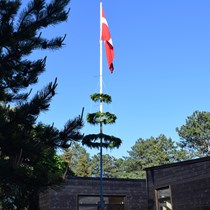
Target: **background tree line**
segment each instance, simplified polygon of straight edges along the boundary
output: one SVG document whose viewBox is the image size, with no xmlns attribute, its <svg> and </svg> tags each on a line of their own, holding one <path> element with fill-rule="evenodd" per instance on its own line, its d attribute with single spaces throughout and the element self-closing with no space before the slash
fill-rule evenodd
<svg viewBox="0 0 210 210">
<path fill-rule="evenodd" d="M 210 112 L 205 112 L 195 111 L 191 116 L 187 117 L 185 125 L 183 125 L 179 128 L 175 128 L 180 137 L 180 141 L 176 142 L 162 134 L 157 137 L 151 137 L 147 139 L 139 138 L 128 152 L 128 157 L 117 158 L 108 154 L 103 155 L 103 176 L 109 178 L 113 177 L 116 178 L 145 178 L 145 168 L 160 165 L 202 157 L 208 156 L 209 152 L 210 130 Z M 99 177 L 99 155 L 95 155 L 91 156 L 79 143 L 74 143 L 71 148 L 67 149 L 61 157 L 64 161 L 68 162 L 69 167 L 69 171 L 71 171 L 71 175 L 86 177 L 86 176 Z"/>
</svg>

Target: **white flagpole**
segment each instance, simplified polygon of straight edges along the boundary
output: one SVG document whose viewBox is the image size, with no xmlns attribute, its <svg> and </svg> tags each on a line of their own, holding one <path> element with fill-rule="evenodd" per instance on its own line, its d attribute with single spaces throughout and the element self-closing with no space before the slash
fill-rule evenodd
<svg viewBox="0 0 210 210">
<path fill-rule="evenodd" d="M 102 88 L 102 38 L 101 40 L 102 32 L 102 2 L 100 2 L 100 93 L 101 95 L 103 91 Z M 102 103 L 100 103 L 100 109 L 101 113 L 103 111 L 102 107 Z"/>
<path fill-rule="evenodd" d="M 100 209 L 103 210 L 104 210 L 103 192 L 103 169 L 102 152 L 102 145 L 103 147 L 102 142 L 103 144 L 102 140 L 103 140 L 101 136 L 100 141 Z M 101 40 L 102 32 L 102 2 L 100 2 L 100 94 L 104 93 L 103 92 L 102 85 L 102 38 Z M 100 99 L 100 110 L 101 114 L 103 111 L 102 102 Z M 100 126 L 100 134 L 102 134 L 102 121 L 101 119 Z"/>
</svg>

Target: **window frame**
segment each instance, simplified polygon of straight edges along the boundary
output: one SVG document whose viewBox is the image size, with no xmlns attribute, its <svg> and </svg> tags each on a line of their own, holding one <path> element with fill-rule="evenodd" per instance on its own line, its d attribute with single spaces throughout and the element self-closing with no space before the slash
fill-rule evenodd
<svg viewBox="0 0 210 210">
<path fill-rule="evenodd" d="M 93 194 L 95 195 L 85 194 L 78 194 L 77 197 L 77 210 L 79 210 L 81 206 L 86 207 L 84 206 L 89 207 L 87 206 L 92 207 L 96 207 L 97 210 L 100 209 L 100 203 L 95 204 L 93 203 L 88 203 L 80 204 L 80 197 L 95 197 L 99 198 L 99 203 L 100 201 L 100 195 L 96 194 L 98 195 Z M 123 199 L 123 203 L 121 204 L 114 203 L 104 204 L 104 207 L 111 207 L 122 208 L 120 209 L 125 210 L 125 208 L 126 196 L 124 195 L 114 195 L 110 194 L 112 195 L 103 195 L 104 198 L 108 197 L 108 198 L 112 197 L 116 197 L 116 198 L 118 197 Z"/>
<path fill-rule="evenodd" d="M 161 210 L 159 204 L 160 199 L 158 199 L 158 191 L 162 190 L 167 189 L 169 190 L 170 198 L 169 196 L 171 205 L 171 210 L 173 210 L 172 194 L 172 193 L 170 184 L 169 186 L 168 184 L 168 186 L 160 187 L 155 189 L 155 196 L 156 210 Z"/>
</svg>

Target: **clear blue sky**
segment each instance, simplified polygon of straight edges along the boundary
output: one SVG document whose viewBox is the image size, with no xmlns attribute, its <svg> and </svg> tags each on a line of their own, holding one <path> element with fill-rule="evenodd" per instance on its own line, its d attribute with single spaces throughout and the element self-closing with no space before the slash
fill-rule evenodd
<svg viewBox="0 0 210 210">
<path fill-rule="evenodd" d="M 178 142 L 179 138 L 175 128 L 185 124 L 186 118 L 196 110 L 203 111 L 210 111 L 210 7 L 210 0 L 149 0 L 134 0 L 130 1 L 110 0 L 103 0 L 103 6 L 111 33 L 115 50 L 114 73 L 110 74 L 104 56 L 103 69 L 104 93 L 111 95 L 113 101 L 111 105 L 105 107 L 105 111 L 110 111 L 118 116 L 116 124 L 104 127 L 104 133 L 117 136 L 123 140 L 122 146 L 108 153 L 116 157 L 127 156 L 127 152 L 135 143 L 138 138 L 158 137 L 162 133 Z M 47 61 L 46 72 L 40 78 L 39 84 L 33 89 L 40 88 L 58 76 L 58 83 L 57 94 L 53 100 L 49 111 L 41 115 L 40 120 L 46 123 L 53 123 L 60 129 L 67 120 L 80 114 L 83 106 L 85 109 L 84 120 L 88 112 L 98 111 L 99 106 L 91 101 L 90 97 L 92 93 L 99 92 L 99 0 L 86 1 L 82 0 L 72 0 L 69 6 L 71 10 L 68 22 L 49 29 L 43 35 L 50 36 L 67 34 L 65 45 L 60 51 L 35 53 L 34 57 L 48 56 Z M 91 126 L 86 123 L 82 131 L 86 134 L 99 132 L 99 128 Z M 90 152 L 97 153 L 97 149 Z"/>
</svg>

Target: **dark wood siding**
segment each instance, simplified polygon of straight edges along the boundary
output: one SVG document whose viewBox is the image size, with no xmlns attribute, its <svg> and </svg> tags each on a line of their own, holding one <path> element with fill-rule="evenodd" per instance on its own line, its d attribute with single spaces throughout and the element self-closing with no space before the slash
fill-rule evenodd
<svg viewBox="0 0 210 210">
<path fill-rule="evenodd" d="M 156 210 L 155 203 L 155 189 L 163 187 L 170 186 L 171 187 L 171 191 L 173 210 L 210 210 L 210 161 L 209 157 L 207 158 L 202 158 L 197 160 L 193 160 L 184 162 L 162 166 L 154 167 L 146 169 L 147 173 L 147 186 L 148 200 L 149 210 Z"/>
<path fill-rule="evenodd" d="M 100 180 L 96 178 L 69 178 L 62 186 L 54 190 L 50 189 L 45 193 L 49 195 L 44 197 L 47 203 L 47 205 L 41 197 L 40 201 L 40 206 L 41 210 L 77 210 L 78 202 L 78 195 L 100 195 Z M 103 184 L 103 189 L 104 195 L 108 195 L 125 196 L 125 210 L 147 210 L 146 182 L 145 180 L 125 179 L 104 179 Z"/>
</svg>

